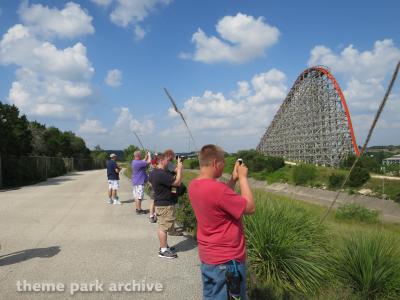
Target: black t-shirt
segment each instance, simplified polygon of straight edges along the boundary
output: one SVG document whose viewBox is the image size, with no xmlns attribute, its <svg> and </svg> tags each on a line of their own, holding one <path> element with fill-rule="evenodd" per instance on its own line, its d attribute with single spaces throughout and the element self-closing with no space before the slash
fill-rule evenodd
<svg viewBox="0 0 400 300">
<path fill-rule="evenodd" d="M 175 180 L 175 176 L 170 172 L 166 170 L 158 169 L 154 169 L 149 176 L 149 180 L 152 186 L 154 193 L 154 198 L 155 206 L 166 206 L 173 205 L 177 203 L 177 197 L 176 193 L 172 193 L 171 190 L 173 188 L 172 184 Z"/>
<path fill-rule="evenodd" d="M 119 175 L 119 173 L 115 172 L 115 170 L 117 167 L 117 163 L 113 160 L 108 160 L 106 164 L 107 166 L 107 174 L 108 180 L 120 180 Z"/>
</svg>

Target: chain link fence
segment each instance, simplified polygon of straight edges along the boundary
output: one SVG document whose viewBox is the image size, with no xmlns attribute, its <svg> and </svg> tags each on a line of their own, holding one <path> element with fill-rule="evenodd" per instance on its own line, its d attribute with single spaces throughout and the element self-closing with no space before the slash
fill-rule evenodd
<svg viewBox="0 0 400 300">
<path fill-rule="evenodd" d="M 56 177 L 72 171 L 81 171 L 105 168 L 107 162 L 105 161 L 90 159 L 63 158 L 57 157 L 33 156 L 24 156 L 20 157 L 8 156 L 4 156 L 0 158 L 1 162 L 0 167 L 1 178 L 0 183 L 0 187 L 13 187 L 31 184 L 46 180 L 48 178 Z"/>
</svg>

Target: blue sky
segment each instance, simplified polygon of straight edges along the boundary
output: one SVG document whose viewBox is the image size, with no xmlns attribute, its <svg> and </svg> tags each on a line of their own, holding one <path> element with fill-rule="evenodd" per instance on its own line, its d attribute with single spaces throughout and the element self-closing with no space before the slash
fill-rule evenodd
<svg viewBox="0 0 400 300">
<path fill-rule="evenodd" d="M 145 146 L 157 151 L 170 147 L 178 151 L 194 150 L 182 122 L 172 110 L 162 88 L 166 86 L 187 119 L 198 146 L 207 143 L 217 143 L 228 151 L 255 148 L 265 130 L 299 74 L 307 67 L 318 64 L 328 66 L 344 92 L 352 117 L 358 144 L 362 144 L 396 63 L 400 58 L 400 1 L 269 1 L 109 0 L 65 1 L 10 1 L 0 2 L 0 98 L 3 102 L 15 104 L 29 119 L 75 132 L 84 138 L 91 149 L 97 144 L 106 149 L 122 149 L 137 142 L 132 130 L 140 135 Z M 400 86 L 398 82 L 370 144 L 400 144 Z"/>
</svg>

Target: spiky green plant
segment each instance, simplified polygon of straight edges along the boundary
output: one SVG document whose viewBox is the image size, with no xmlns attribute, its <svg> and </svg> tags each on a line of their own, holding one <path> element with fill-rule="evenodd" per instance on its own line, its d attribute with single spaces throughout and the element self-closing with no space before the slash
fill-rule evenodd
<svg viewBox="0 0 400 300">
<path fill-rule="evenodd" d="M 354 232 L 347 238 L 342 243 L 335 258 L 335 272 L 340 281 L 344 284 L 348 286 L 363 299 L 400 299 L 400 248 L 399 241 L 392 236 L 379 232 Z"/>
<path fill-rule="evenodd" d="M 368 223 L 378 223 L 379 221 L 379 211 L 373 210 L 371 210 L 358 204 L 354 203 L 349 203 L 351 204 L 346 204 L 338 208 L 335 215 L 335 218 L 339 220 L 355 220 Z"/>
<path fill-rule="evenodd" d="M 329 276 L 329 268 L 325 258 L 328 252 L 328 236 L 325 227 L 320 225 L 317 217 L 293 201 L 282 201 L 271 199 L 261 193 L 256 194 L 257 204 L 255 215 L 245 217 L 245 229 L 247 241 L 248 260 L 251 271 L 255 273 L 257 280 L 268 286 L 270 286 L 279 293 L 291 293 L 307 295 L 313 295 L 326 283 Z"/>
</svg>

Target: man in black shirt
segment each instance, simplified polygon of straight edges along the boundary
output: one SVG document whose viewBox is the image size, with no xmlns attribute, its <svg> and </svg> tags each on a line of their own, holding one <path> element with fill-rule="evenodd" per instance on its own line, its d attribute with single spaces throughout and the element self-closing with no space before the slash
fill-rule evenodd
<svg viewBox="0 0 400 300">
<path fill-rule="evenodd" d="M 121 203 L 118 198 L 117 192 L 119 188 L 119 179 L 120 181 L 119 174 L 122 168 L 116 163 L 117 157 L 116 153 L 115 155 L 113 152 L 110 156 L 110 160 L 107 161 L 107 169 L 108 189 L 109 203 L 112 204 L 121 204 Z"/>
<path fill-rule="evenodd" d="M 179 158 L 178 161 L 176 171 L 176 176 L 167 170 L 169 160 L 167 156 L 161 153 L 158 157 L 158 163 L 157 168 L 150 173 L 149 179 L 154 191 L 154 201 L 158 223 L 158 234 L 160 245 L 159 257 L 166 258 L 175 258 L 178 256 L 168 247 L 167 238 L 167 233 L 174 230 L 175 214 L 175 205 L 178 199 L 177 192 L 177 187 L 181 185 L 183 165 Z"/>
</svg>

